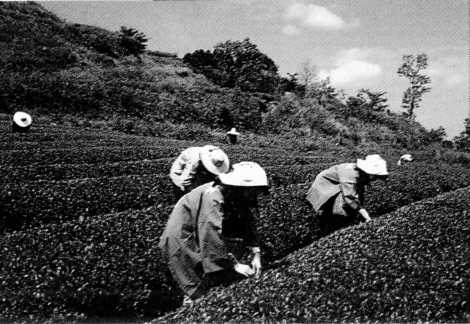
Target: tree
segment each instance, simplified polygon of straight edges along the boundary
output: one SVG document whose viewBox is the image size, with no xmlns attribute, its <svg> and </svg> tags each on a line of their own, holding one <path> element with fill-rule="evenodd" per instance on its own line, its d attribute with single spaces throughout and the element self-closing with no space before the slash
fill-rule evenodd
<svg viewBox="0 0 470 324">
<path fill-rule="evenodd" d="M 227 41 L 216 45 L 213 52 L 214 58 L 218 69 L 222 71 L 227 76 L 226 84 L 230 87 L 239 87 L 242 91 L 257 92 L 274 93 L 277 88 L 279 82 L 278 69 L 274 62 L 266 55 L 258 50 L 256 45 L 250 42 L 249 37 L 241 41 Z"/>
<path fill-rule="evenodd" d="M 429 92 L 431 88 L 428 86 L 431 82 L 430 78 L 421 72 L 428 67 L 427 54 L 419 54 L 417 55 L 404 55 L 402 59 L 403 61 L 397 72 L 399 76 L 402 76 L 408 78 L 410 82 L 410 87 L 405 90 L 402 101 L 402 107 L 406 110 L 406 114 L 409 119 L 415 119 L 415 109 L 419 108 L 424 93 Z"/>
<path fill-rule="evenodd" d="M 279 90 L 281 94 L 285 92 L 292 92 L 297 94 L 298 95 L 303 96 L 305 93 L 305 86 L 299 83 L 298 77 L 298 73 L 287 73 L 287 78 L 285 77 L 281 77 L 280 80 L 279 86 Z"/>
<path fill-rule="evenodd" d="M 300 83 L 305 87 L 307 94 L 316 80 L 317 78 L 317 71 L 316 66 L 311 63 L 310 59 L 307 59 L 306 61 L 301 64 L 300 71 L 300 77 L 299 75 Z"/>
<path fill-rule="evenodd" d="M 460 135 L 455 137 L 454 140 L 457 149 L 469 152 L 470 150 L 470 117 L 465 119 L 464 123 L 465 129 L 464 131 L 460 133 Z"/>
<path fill-rule="evenodd" d="M 226 87 L 233 88 L 239 88 L 244 91 L 251 92 L 258 92 L 274 94 L 278 87 L 280 80 L 278 73 L 278 69 L 274 62 L 266 55 L 258 50 L 260 49 L 247 38 L 242 41 L 228 41 L 217 44 L 214 48 L 213 52 L 201 50 L 197 50 L 184 56 L 184 62 L 188 64 L 197 72 L 202 73 L 216 84 Z"/>
<path fill-rule="evenodd" d="M 124 26 L 121 26 L 119 37 L 119 45 L 122 49 L 125 55 L 133 55 L 140 59 L 140 55 L 145 51 L 146 47 L 146 43 L 148 40 L 144 34 L 133 28 L 128 28 Z"/>
</svg>

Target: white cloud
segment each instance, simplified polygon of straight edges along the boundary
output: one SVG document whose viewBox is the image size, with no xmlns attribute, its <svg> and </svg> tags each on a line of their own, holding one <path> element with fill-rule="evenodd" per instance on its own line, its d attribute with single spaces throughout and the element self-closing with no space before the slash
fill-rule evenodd
<svg viewBox="0 0 470 324">
<path fill-rule="evenodd" d="M 331 83 L 335 85 L 346 85 L 359 82 L 368 80 L 377 76 L 382 73 L 382 68 L 377 64 L 370 63 L 365 61 L 359 61 L 355 60 L 353 61 L 345 62 L 330 71 L 329 74 Z"/>
<path fill-rule="evenodd" d="M 371 55 L 372 51 L 366 49 L 352 48 L 351 49 L 340 51 L 334 64 L 335 67 L 329 70 L 324 69 L 319 72 L 318 77 L 323 79 L 329 77 L 332 84 L 336 86 L 350 86 L 354 85 L 355 87 L 360 88 L 361 84 L 381 75 L 383 71 L 381 65 L 367 61 Z"/>
<path fill-rule="evenodd" d="M 468 88 L 469 81 L 468 76 L 468 59 L 464 56 L 459 57 L 457 56 L 443 56 L 436 58 L 430 57 L 428 60 L 429 66 L 428 71 L 423 71 L 431 77 L 431 85 L 438 85 L 440 84 L 448 88 L 453 88 L 457 87 Z"/>
<path fill-rule="evenodd" d="M 285 14 L 285 18 L 298 24 L 306 27 L 323 29 L 330 30 L 336 30 L 341 29 L 347 27 L 346 22 L 340 17 L 324 7 L 311 4 L 295 3 L 288 7 Z M 354 23 L 354 26 L 358 24 L 357 19 Z"/>
<path fill-rule="evenodd" d="M 293 25 L 287 25 L 283 27 L 282 31 L 285 35 L 292 36 L 299 34 L 300 32 L 299 28 Z"/>
</svg>

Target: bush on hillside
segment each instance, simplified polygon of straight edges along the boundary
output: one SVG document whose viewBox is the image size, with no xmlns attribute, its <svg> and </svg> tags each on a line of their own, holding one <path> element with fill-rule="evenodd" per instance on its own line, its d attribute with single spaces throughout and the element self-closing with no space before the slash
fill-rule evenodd
<svg viewBox="0 0 470 324">
<path fill-rule="evenodd" d="M 137 57 L 141 54 L 143 54 L 146 48 L 146 43 L 148 40 L 144 34 L 133 28 L 129 28 L 124 26 L 121 26 L 119 34 L 119 46 L 123 49 L 124 55 L 133 55 Z"/>
</svg>

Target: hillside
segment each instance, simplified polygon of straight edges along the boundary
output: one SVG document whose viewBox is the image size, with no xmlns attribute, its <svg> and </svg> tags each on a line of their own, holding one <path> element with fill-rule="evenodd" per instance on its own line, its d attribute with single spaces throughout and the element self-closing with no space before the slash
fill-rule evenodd
<svg viewBox="0 0 470 324">
<path fill-rule="evenodd" d="M 268 93 L 242 91 L 238 88 L 222 87 L 215 84 L 178 58 L 164 53 L 147 51 L 140 56 L 130 55 L 119 41 L 119 33 L 95 27 L 66 22 L 32 2 L 2 2 L 0 6 L 0 112 L 9 113 L 19 110 L 31 111 L 35 116 L 48 116 L 58 121 L 71 120 L 88 123 L 94 120 L 100 120 L 111 128 L 129 132 L 150 135 L 159 135 L 166 132 L 169 126 L 182 124 L 193 125 L 189 135 L 180 129 L 178 136 L 191 139 L 195 136 L 207 136 L 213 128 L 225 130 L 233 126 L 256 133 L 271 133 L 289 143 L 294 139 L 307 139 L 314 143 L 337 141 L 340 145 L 377 144 L 392 145 L 396 147 L 419 147 L 441 139 L 434 133 L 430 133 L 421 126 L 387 110 L 382 97 L 367 97 L 362 94 L 342 100 L 338 95 L 338 90 L 326 85 L 320 85 L 309 97 L 285 91 L 284 78 L 276 76 L 280 86 Z"/>
<path fill-rule="evenodd" d="M 116 132 L 57 125 L 38 121 L 27 134 L 11 134 L 9 120 L 1 120 L 0 133 L 5 140 L 0 145 L 0 180 L 2 184 L 0 191 L 0 251 L 2 251 L 0 301 L 0 320 L 15 320 L 27 317 L 56 319 L 75 318 L 157 316 L 180 306 L 182 296 L 173 285 L 156 244 L 176 197 L 167 173 L 170 163 L 181 149 L 190 146 L 207 144 L 204 140 L 192 141 L 130 135 Z M 310 182 L 317 173 L 335 163 L 353 160 L 359 156 L 349 151 L 327 152 L 322 148 L 305 153 L 296 152 L 295 147 L 290 148 L 264 145 L 265 139 L 257 143 L 254 138 L 251 145 L 229 145 L 216 141 L 229 155 L 232 162 L 251 160 L 260 163 L 267 171 L 271 185 L 269 195 L 261 199 L 258 227 L 261 237 L 264 262 L 267 267 L 275 266 L 278 260 L 320 238 L 318 222 L 304 198 Z M 374 185 L 367 192 L 367 209 L 376 217 L 421 199 L 466 186 L 470 177 L 469 169 L 458 164 L 450 165 L 417 153 L 417 162 L 402 169 L 395 165 L 399 152 L 390 152 L 385 156 L 390 165 L 391 176 L 387 186 Z"/>
</svg>

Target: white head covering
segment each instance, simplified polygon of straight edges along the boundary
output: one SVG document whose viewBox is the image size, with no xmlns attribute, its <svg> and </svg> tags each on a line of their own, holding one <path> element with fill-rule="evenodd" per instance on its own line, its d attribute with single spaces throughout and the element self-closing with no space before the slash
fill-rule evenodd
<svg viewBox="0 0 470 324">
<path fill-rule="evenodd" d="M 411 162 L 413 161 L 413 158 L 411 154 L 405 154 L 401 156 L 398 161 L 397 165 L 401 165 L 402 163 L 402 161 Z"/>
<path fill-rule="evenodd" d="M 364 160 L 360 159 L 357 160 L 357 167 L 362 170 L 368 174 L 373 175 L 385 176 L 389 174 L 387 170 L 387 164 L 385 160 L 377 154 L 372 154 L 374 155 L 368 155 Z"/>
<path fill-rule="evenodd" d="M 29 127 L 32 123 L 32 118 L 29 114 L 24 112 L 19 111 L 15 113 L 13 117 L 13 122 L 19 127 L 24 128 Z"/>
<path fill-rule="evenodd" d="M 222 183 L 226 185 L 245 187 L 268 187 L 268 181 L 266 173 L 264 169 L 258 164 L 254 162 L 248 162 L 244 161 L 233 165 L 232 170 L 229 172 L 224 174 L 220 174 L 219 178 Z"/>
<path fill-rule="evenodd" d="M 215 146 L 211 145 L 207 145 L 203 147 L 202 146 L 202 150 L 200 154 L 201 161 L 205 168 L 210 172 L 216 175 L 220 174 L 225 173 L 229 170 L 229 159 L 227 155 L 219 148 Z"/>
<path fill-rule="evenodd" d="M 236 128 L 230 128 L 232 129 L 228 132 L 226 133 L 229 135 L 239 135 L 240 133 L 236 131 Z"/>
</svg>

